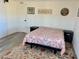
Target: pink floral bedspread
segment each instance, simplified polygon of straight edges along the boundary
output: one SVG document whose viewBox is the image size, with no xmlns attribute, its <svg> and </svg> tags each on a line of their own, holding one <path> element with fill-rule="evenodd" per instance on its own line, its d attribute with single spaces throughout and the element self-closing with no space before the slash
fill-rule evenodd
<svg viewBox="0 0 79 59">
<path fill-rule="evenodd" d="M 26 35 L 23 41 L 23 45 L 26 43 L 24 42 L 34 43 L 48 46 L 57 48 L 61 49 L 61 54 L 62 56 L 65 51 L 65 46 L 64 35 L 63 30 L 59 29 L 55 29 L 46 27 L 41 27 L 37 29 Z"/>
</svg>

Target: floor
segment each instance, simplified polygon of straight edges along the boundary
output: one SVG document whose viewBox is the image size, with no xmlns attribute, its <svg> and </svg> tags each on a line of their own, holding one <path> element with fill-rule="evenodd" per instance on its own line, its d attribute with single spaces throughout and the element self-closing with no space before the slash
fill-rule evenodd
<svg viewBox="0 0 79 59">
<path fill-rule="evenodd" d="M 0 40 L 0 55 L 4 50 L 11 49 L 16 46 L 17 46 L 22 43 L 23 39 L 25 35 L 25 33 L 21 32 L 22 33 L 16 32 L 18 33 L 14 33 L 5 37 L 1 39 Z"/>
<path fill-rule="evenodd" d="M 71 44 L 67 43 L 66 44 L 66 51 L 64 55 L 63 56 L 63 57 L 60 56 L 60 52 L 57 52 L 57 54 L 53 54 L 53 51 L 51 51 L 47 49 L 40 47 L 33 47 L 31 50 L 30 45 L 27 45 L 25 49 L 21 48 L 23 47 L 19 45 L 22 43 L 22 42 L 25 35 L 25 33 L 15 33 L 13 34 L 12 34 L 4 38 L 0 39 L 0 59 L 76 59 L 75 52 L 74 54 L 73 46 Z"/>
</svg>

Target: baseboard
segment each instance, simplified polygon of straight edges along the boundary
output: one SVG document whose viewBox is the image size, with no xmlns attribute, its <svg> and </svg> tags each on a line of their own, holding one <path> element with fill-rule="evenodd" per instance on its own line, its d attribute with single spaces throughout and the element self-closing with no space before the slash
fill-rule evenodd
<svg viewBox="0 0 79 59">
<path fill-rule="evenodd" d="M 8 33 L 3 33 L 5 34 L 0 35 L 0 39 L 8 35 L 6 34 Z"/>
<path fill-rule="evenodd" d="M 13 35 L 17 33 L 23 33 L 27 34 L 24 32 L 12 32 L 14 33 L 10 33 L 0 38 L 1 39 L 5 38 L 9 36 Z"/>
</svg>

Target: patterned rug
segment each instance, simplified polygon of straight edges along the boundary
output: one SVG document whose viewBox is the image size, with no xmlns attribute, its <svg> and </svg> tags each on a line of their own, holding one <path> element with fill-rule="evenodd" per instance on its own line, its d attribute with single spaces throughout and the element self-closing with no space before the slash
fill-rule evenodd
<svg viewBox="0 0 79 59">
<path fill-rule="evenodd" d="M 75 54 L 73 50 L 73 48 L 71 44 L 67 43 L 66 44 L 66 52 L 65 53 L 61 58 L 60 53 L 61 52 L 57 52 L 55 55 L 53 52 L 53 50 L 51 50 L 41 47 L 33 47 L 31 50 L 30 45 L 27 45 L 25 49 L 22 48 L 22 46 L 18 46 L 10 50 L 11 49 L 4 51 L 4 52 L 0 57 L 0 59 L 76 59 Z"/>
</svg>

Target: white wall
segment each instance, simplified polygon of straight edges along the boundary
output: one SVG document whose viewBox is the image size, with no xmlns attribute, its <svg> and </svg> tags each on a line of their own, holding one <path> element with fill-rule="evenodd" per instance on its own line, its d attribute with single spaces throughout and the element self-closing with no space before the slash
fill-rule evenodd
<svg viewBox="0 0 79 59">
<path fill-rule="evenodd" d="M 77 57 L 77 59 L 79 59 L 79 21 L 78 19 L 75 23 L 74 31 L 75 29 L 74 33 L 74 37 L 73 44 Z"/>
<path fill-rule="evenodd" d="M 11 34 L 15 32 L 18 32 L 19 23 L 19 19 L 17 19 L 17 13 L 16 15 L 17 10 L 16 12 L 17 8 L 16 10 L 17 6 L 16 4 L 18 3 L 14 2 L 7 2 L 9 3 L 5 3 L 6 9 L 7 14 L 6 12 L 7 16 L 7 20 L 8 26 L 8 34 Z"/>
<path fill-rule="evenodd" d="M 5 6 L 3 2 L 3 0 L 0 0 L 0 38 L 1 38 L 7 35 L 7 30 L 8 32 L 7 27 L 7 23 L 6 14 L 6 10 Z"/>
<path fill-rule="evenodd" d="M 77 5 L 76 7 L 77 3 L 76 1 L 71 1 L 73 2 L 69 1 L 34 1 L 36 2 L 32 1 L 28 1 L 28 2 L 24 0 L 22 2 L 25 4 L 20 4 L 21 0 L 20 1 L 14 0 L 9 0 L 9 3 L 6 4 L 7 13 L 8 23 L 8 28 L 9 32 L 16 32 L 16 28 L 17 29 L 19 29 L 17 31 L 22 31 L 26 32 L 28 30 L 27 27 L 35 25 L 38 26 L 36 25 L 41 26 L 45 26 L 54 27 L 66 29 L 71 30 L 75 29 L 74 28 L 74 23 L 76 19 L 77 11 Z M 39 15 L 38 16 L 37 11 L 39 8 L 48 8 L 53 10 L 53 14 L 51 15 Z M 63 8 L 65 7 L 69 8 L 70 13 L 69 14 L 68 16 L 61 16 L 60 14 L 60 10 Z M 27 15 L 27 7 L 35 7 L 36 9 L 36 14 L 34 15 Z M 25 18 L 27 21 L 28 22 L 24 22 Z"/>
<path fill-rule="evenodd" d="M 76 2 L 72 2 L 72 3 L 69 1 L 51 1 L 53 2 L 47 1 L 39 1 L 33 2 L 27 1 L 29 2 L 24 2 L 24 4 L 20 4 L 20 2 L 17 2 L 18 8 L 20 8 L 16 11 L 19 13 L 18 18 L 21 20 L 19 21 L 23 21 L 26 17 L 28 23 L 29 22 L 28 26 L 29 24 L 29 26 L 34 25 L 35 25 L 42 26 L 40 25 L 45 26 L 55 27 L 59 28 L 57 27 L 65 29 L 72 30 L 74 29 L 74 22 L 76 18 L 77 12 Z M 38 16 L 37 11 L 39 8 L 48 8 L 53 10 L 53 14 L 51 15 L 39 15 Z M 60 14 L 60 10 L 65 7 L 66 7 L 68 8 L 70 12 L 68 16 L 61 16 Z M 27 7 L 35 7 L 36 9 L 36 14 L 34 15 L 27 15 Z M 23 27 L 23 22 L 22 25 Z M 73 5 L 75 6 L 72 6 Z"/>
</svg>

